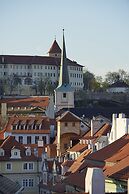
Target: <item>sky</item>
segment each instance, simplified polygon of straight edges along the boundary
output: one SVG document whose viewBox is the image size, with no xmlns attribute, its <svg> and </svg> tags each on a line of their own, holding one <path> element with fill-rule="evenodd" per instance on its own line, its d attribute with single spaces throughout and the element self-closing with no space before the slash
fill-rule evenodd
<svg viewBox="0 0 129 194">
<path fill-rule="evenodd" d="M 83 65 L 85 70 L 86 69 L 96 75 L 104 76 L 108 72 L 119 71 L 117 70 L 122 69 L 129 72 L 129 0 L 0 0 L 0 54 L 9 55 L 13 54 L 20 55 L 46 55 L 56 36 L 57 43 L 62 47 L 62 29 L 64 28 L 65 32 L 65 36 L 67 55 L 68 58 L 75 61 L 79 64 Z"/>
</svg>

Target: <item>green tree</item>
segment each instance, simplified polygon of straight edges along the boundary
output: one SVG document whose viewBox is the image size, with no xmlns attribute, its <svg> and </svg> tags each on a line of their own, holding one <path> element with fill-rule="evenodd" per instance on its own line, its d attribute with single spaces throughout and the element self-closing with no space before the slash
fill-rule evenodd
<svg viewBox="0 0 129 194">
<path fill-rule="evenodd" d="M 93 74 L 90 72 L 86 70 L 85 70 L 83 74 L 84 90 L 90 90 L 94 89 L 92 88 L 95 78 L 94 74 Z"/>
<path fill-rule="evenodd" d="M 108 72 L 105 76 L 105 80 L 109 85 L 114 83 L 115 82 L 119 80 L 121 80 L 127 83 L 129 83 L 129 74 L 125 71 L 123 69 L 119 69 L 118 72 Z"/>
</svg>

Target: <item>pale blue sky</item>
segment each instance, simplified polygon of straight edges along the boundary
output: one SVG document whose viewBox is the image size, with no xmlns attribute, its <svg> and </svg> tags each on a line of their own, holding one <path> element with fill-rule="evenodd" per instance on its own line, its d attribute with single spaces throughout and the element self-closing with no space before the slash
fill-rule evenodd
<svg viewBox="0 0 129 194">
<path fill-rule="evenodd" d="M 62 46 L 62 28 L 65 28 L 65 34 L 67 53 L 67 57 L 78 62 L 80 64 L 84 65 L 88 70 L 97 75 L 103 75 L 109 71 L 116 71 L 121 68 L 129 72 L 129 0 L 0 0 L 0 54 L 14 54 L 37 55 L 46 55 L 56 35 L 57 42 Z"/>
</svg>

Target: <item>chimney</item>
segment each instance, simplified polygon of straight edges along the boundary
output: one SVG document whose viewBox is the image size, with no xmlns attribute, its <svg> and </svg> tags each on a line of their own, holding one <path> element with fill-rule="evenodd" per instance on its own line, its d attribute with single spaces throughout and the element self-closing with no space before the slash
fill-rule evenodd
<svg viewBox="0 0 129 194">
<path fill-rule="evenodd" d="M 95 135 L 94 134 L 94 130 L 93 123 L 93 119 L 91 119 L 91 136 Z"/>
<path fill-rule="evenodd" d="M 124 113 L 120 113 L 119 116 L 119 118 L 125 118 L 125 114 Z"/>
<path fill-rule="evenodd" d="M 91 194 L 105 194 L 105 180 L 104 176 L 103 171 L 101 168 L 92 167 L 94 168 L 88 168 L 86 173 L 85 182 L 85 192 Z"/>
<path fill-rule="evenodd" d="M 2 127 L 6 124 L 7 118 L 7 103 L 1 103 L 1 127 Z"/>
<path fill-rule="evenodd" d="M 1 114 L 2 118 L 6 118 L 7 114 L 7 103 L 1 103 Z"/>
</svg>

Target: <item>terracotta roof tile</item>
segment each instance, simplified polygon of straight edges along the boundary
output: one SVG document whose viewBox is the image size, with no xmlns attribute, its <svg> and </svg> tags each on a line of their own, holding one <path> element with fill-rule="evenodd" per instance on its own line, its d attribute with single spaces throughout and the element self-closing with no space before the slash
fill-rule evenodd
<svg viewBox="0 0 129 194">
<path fill-rule="evenodd" d="M 64 112 L 60 117 L 57 117 L 57 121 L 66 122 L 80 122 L 81 120 L 81 119 L 71 112 L 69 111 Z"/>
<path fill-rule="evenodd" d="M 18 64 L 16 65 L 21 64 L 31 64 L 40 65 L 38 64 L 45 65 L 51 65 L 60 66 L 60 58 L 51 57 L 47 56 L 35 56 L 19 55 L 0 55 L 0 63 L 2 63 L 2 57 L 4 57 L 4 60 L 6 64 Z M 74 61 L 72 61 L 69 59 L 67 59 L 67 64 L 73 66 L 78 66 L 83 67 L 83 66 L 78 64 Z"/>
<path fill-rule="evenodd" d="M 38 159 L 33 153 L 29 156 L 26 156 L 25 151 L 26 149 L 24 145 L 22 144 L 21 144 L 15 140 L 13 136 L 8 136 L 7 138 L 3 140 L 4 141 L 0 144 L 0 148 L 3 148 L 5 152 L 5 155 L 4 156 L 0 156 L 0 161 L 1 161 L 16 160 L 12 158 L 10 158 L 11 154 L 11 150 L 15 148 L 20 150 L 20 152 L 21 158 L 16 159 L 19 160 L 27 161 L 25 160 L 30 161 L 34 161 Z"/>
<path fill-rule="evenodd" d="M 96 152 L 93 153 L 88 156 L 88 159 L 93 160 L 109 162 L 117 162 L 117 161 L 122 159 L 128 156 L 129 144 L 129 135 L 124 135 L 124 136 L 112 143 L 105 147 L 101 149 Z"/>
<path fill-rule="evenodd" d="M 39 107 L 44 108 L 48 107 L 49 103 L 49 98 L 48 96 L 44 97 L 46 96 L 42 97 L 37 97 L 21 98 L 22 99 L 16 98 L 18 99 L 10 98 L 2 99 L 1 98 L 0 103 L 7 103 L 9 108 L 9 106 L 12 107 Z"/>
<path fill-rule="evenodd" d="M 29 133 L 33 134 L 31 133 L 46 134 L 44 133 L 49 134 L 50 132 L 50 123 L 48 117 L 44 116 L 11 116 L 13 117 L 9 117 L 9 119 L 3 131 L 12 132 L 13 134 L 16 133 L 23 133 L 27 134 L 25 133 Z M 28 125 L 30 123 L 36 122 L 37 125 L 42 124 L 41 127 L 41 129 L 26 129 L 28 128 L 24 129 L 17 129 L 13 130 L 12 127 L 14 125 L 19 124 L 19 122 L 22 124 L 26 124 Z"/>
<path fill-rule="evenodd" d="M 111 166 L 106 166 L 105 170 L 104 171 L 105 176 L 112 177 L 119 179 L 128 179 L 129 177 L 129 156 L 127 156 L 127 157 L 119 161 L 115 164 Z"/>
<path fill-rule="evenodd" d="M 77 144 L 71 148 L 70 148 L 66 151 L 71 152 L 82 152 L 87 149 L 87 146 L 89 145 L 85 144 L 81 144 L 79 143 Z"/>
<path fill-rule="evenodd" d="M 49 51 L 47 52 L 50 53 L 61 53 L 61 49 L 58 44 L 56 40 L 55 39 Z"/>
</svg>

